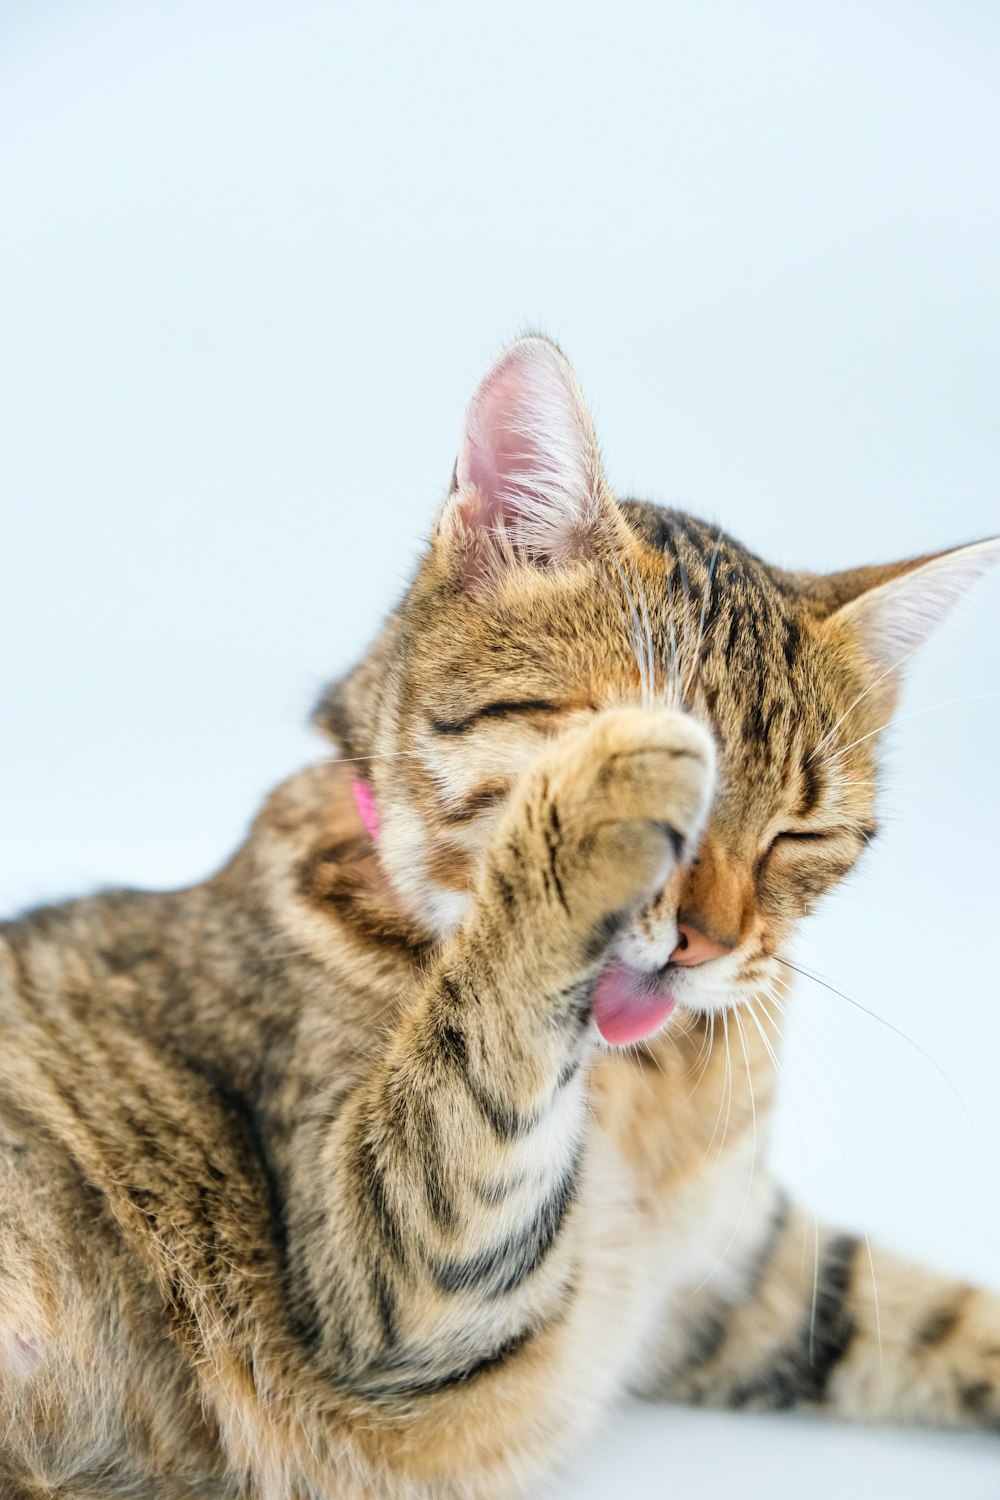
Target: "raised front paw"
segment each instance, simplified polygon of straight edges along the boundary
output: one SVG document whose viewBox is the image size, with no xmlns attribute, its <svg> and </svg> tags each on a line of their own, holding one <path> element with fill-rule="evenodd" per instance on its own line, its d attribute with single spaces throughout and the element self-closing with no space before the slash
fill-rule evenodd
<svg viewBox="0 0 1000 1500">
<path fill-rule="evenodd" d="M 677 864 L 689 856 L 700 834 L 714 787 L 714 746 L 708 733 L 691 717 L 678 711 L 624 708 L 601 713 L 584 726 L 560 736 L 546 750 L 516 790 L 497 846 L 498 878 L 527 882 L 534 888 L 536 911 L 557 948 L 557 927 L 587 960 L 599 958 L 623 920 L 665 885 Z M 518 866 L 503 873 L 503 864 Z"/>
</svg>

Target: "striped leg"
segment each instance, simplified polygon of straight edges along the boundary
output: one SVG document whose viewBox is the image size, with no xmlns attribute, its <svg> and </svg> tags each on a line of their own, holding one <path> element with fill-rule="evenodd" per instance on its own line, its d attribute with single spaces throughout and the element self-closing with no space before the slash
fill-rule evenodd
<svg viewBox="0 0 1000 1500">
<path fill-rule="evenodd" d="M 537 1332 L 565 1306 L 573 1265 L 573 1211 L 582 1162 L 591 985 L 618 924 L 667 877 L 700 821 L 711 789 L 711 749 L 703 732 L 680 714 L 624 710 L 606 713 L 549 745 L 516 790 L 494 840 L 475 903 L 366 1081 L 327 1128 L 306 1214 L 313 1227 L 310 1244 L 324 1247 L 303 1264 L 313 1326 L 319 1326 L 330 1362 L 360 1396 L 399 1396 L 440 1389 L 492 1364 Z"/>
<path fill-rule="evenodd" d="M 689 1321 L 680 1333 L 675 1323 L 663 1337 L 654 1392 L 670 1398 L 729 1408 L 776 1409 L 797 1406 L 820 1408 L 846 1418 L 1000 1430 L 1000 1297 L 951 1280 L 878 1249 L 851 1235 L 816 1228 L 811 1217 L 792 1207 L 776 1188 L 770 1220 L 742 1273 L 740 1294 L 724 1299 L 705 1291 L 690 1306 Z"/>
</svg>

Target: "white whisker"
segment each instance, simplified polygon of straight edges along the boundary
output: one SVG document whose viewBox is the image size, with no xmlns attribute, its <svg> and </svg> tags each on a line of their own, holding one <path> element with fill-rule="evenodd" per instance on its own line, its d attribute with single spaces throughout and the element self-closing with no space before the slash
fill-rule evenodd
<svg viewBox="0 0 1000 1500">
<path fill-rule="evenodd" d="M 733 1016 L 737 1026 L 746 1068 L 751 1107 L 751 1125 L 752 1131 L 750 1168 L 741 1209 L 730 1237 L 716 1263 L 690 1295 L 692 1299 L 712 1278 L 722 1266 L 737 1238 L 745 1217 L 751 1194 L 757 1159 L 757 1114 L 749 1052 L 738 1009 L 733 1009 Z"/>
<path fill-rule="evenodd" d="M 639 672 L 643 707 L 650 707 L 651 695 L 651 685 L 649 681 L 647 663 L 645 658 L 644 639 L 637 605 L 624 568 L 620 558 L 616 553 L 614 559 L 615 565 L 628 606 L 631 617 L 631 625 L 630 640 Z"/>
<path fill-rule="evenodd" d="M 930 1064 L 945 1082 L 963 1113 L 978 1154 L 981 1168 L 985 1180 L 986 1174 L 985 1158 L 980 1140 L 970 1113 L 964 1100 L 949 1076 L 935 1058 L 899 1027 L 868 1008 L 864 1004 L 812 971 L 774 954 L 777 962 L 809 979 L 831 993 L 836 995 L 904 1040 Z"/>
<path fill-rule="evenodd" d="M 720 529 L 707 573 L 703 594 L 698 629 L 689 673 L 682 696 L 686 699 L 690 692 L 697 673 L 707 610 L 714 573 L 721 546 L 723 533 Z"/>
<path fill-rule="evenodd" d="M 973 694 L 932 704 L 886 721 L 867 733 L 858 737 L 846 745 L 837 749 L 831 759 L 835 761 L 847 754 L 850 750 L 883 732 L 891 724 L 898 724 L 932 711 L 971 702 L 992 700 L 1000 697 L 1000 693 L 993 692 L 989 693 Z"/>
<path fill-rule="evenodd" d="M 895 673 L 919 650 L 922 643 L 919 642 L 871 682 L 864 689 L 820 740 L 810 753 L 808 759 L 812 759 L 820 751 L 850 714 L 873 690 L 887 678 Z"/>
</svg>

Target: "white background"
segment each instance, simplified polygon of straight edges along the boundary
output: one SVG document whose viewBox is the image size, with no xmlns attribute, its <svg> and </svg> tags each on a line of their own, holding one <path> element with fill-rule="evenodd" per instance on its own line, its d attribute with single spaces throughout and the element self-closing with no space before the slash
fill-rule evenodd
<svg viewBox="0 0 1000 1500">
<path fill-rule="evenodd" d="M 561 338 L 593 402 L 611 473 L 620 487 L 716 519 L 776 563 L 831 568 L 929 550 L 1000 530 L 998 403 L 1000 360 L 1000 9 L 987 1 L 829 3 L 365 4 L 3 0 L 0 36 L 0 910 L 116 881 L 162 887 L 203 876 L 234 846 L 264 790 L 322 748 L 301 726 L 315 693 L 355 657 L 401 589 L 450 473 L 463 404 L 483 367 L 508 337 L 534 324 Z M 800 958 L 853 998 L 801 983 L 773 1152 L 781 1172 L 819 1214 L 1000 1287 L 1000 1015 L 995 967 L 1000 833 L 1000 579 L 983 585 L 915 666 L 888 759 L 883 838 L 862 871 L 802 937 Z M 610 1418 L 561 1495 L 654 1497 L 896 1495 L 996 1496 L 1000 1449 L 995 1440 L 833 1429 L 816 1423 L 634 1408 Z"/>
</svg>

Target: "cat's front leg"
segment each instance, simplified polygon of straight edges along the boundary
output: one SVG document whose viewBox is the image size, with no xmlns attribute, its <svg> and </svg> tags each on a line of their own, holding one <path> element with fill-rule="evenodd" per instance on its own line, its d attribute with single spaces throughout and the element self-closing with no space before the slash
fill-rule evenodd
<svg viewBox="0 0 1000 1500">
<path fill-rule="evenodd" d="M 771 1217 L 764 1216 L 758 1245 L 748 1248 L 738 1275 L 739 1288 L 723 1297 L 712 1293 L 710 1281 L 660 1332 L 654 1373 L 646 1391 L 700 1404 L 763 1410 L 801 1406 L 856 1420 L 1000 1430 L 1000 1298 L 869 1245 L 853 1234 L 828 1231 L 796 1207 L 774 1186 Z"/>
<path fill-rule="evenodd" d="M 611 710 L 552 742 L 518 784 L 492 842 L 474 903 L 365 1081 L 329 1131 L 316 1179 L 322 1193 L 322 1227 L 313 1240 L 308 1275 L 327 1350 L 345 1385 L 361 1397 L 408 1398 L 466 1381 L 528 1344 L 569 1298 L 574 1264 L 574 1210 L 586 1164 L 585 1064 L 592 1050 L 591 992 L 619 925 L 666 880 L 699 832 L 713 786 L 713 749 L 706 732 L 679 712 Z"/>
</svg>

